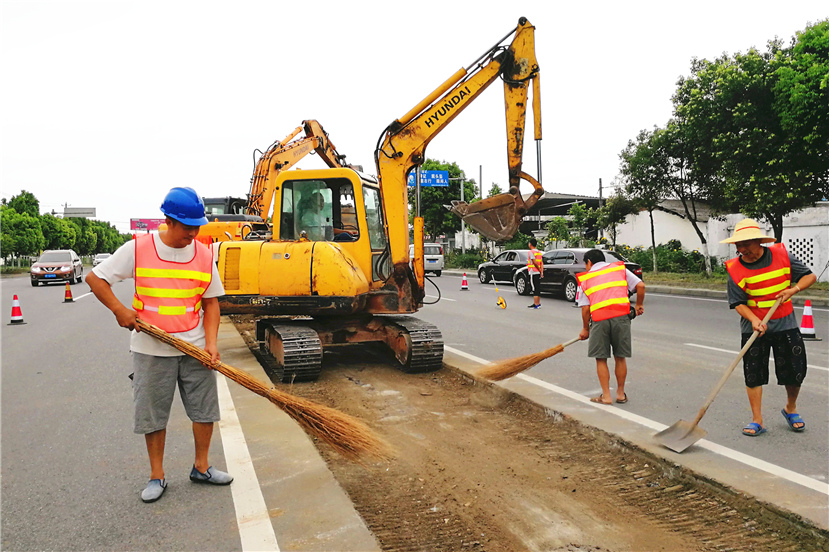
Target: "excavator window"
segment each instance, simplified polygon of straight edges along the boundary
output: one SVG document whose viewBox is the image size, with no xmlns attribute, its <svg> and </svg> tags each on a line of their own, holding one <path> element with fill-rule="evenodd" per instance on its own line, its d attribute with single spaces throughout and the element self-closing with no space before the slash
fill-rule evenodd
<svg viewBox="0 0 829 552">
<path fill-rule="evenodd" d="M 348 179 L 337 178 L 322 180 L 288 180 L 283 183 L 282 209 L 280 219 L 280 238 L 287 240 L 298 240 L 304 231 L 308 239 L 314 241 L 335 241 L 346 242 L 359 240 L 359 225 L 357 219 L 353 186 Z"/>
</svg>

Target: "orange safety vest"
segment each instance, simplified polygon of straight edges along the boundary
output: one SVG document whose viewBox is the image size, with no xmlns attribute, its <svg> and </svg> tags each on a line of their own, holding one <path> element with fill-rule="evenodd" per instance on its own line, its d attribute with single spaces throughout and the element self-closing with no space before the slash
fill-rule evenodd
<svg viewBox="0 0 829 552">
<path fill-rule="evenodd" d="M 599 270 L 580 273 L 575 275 L 589 301 L 592 320 L 595 322 L 630 314 L 630 303 L 626 275 L 626 268 L 623 262 L 615 262 Z"/>
<path fill-rule="evenodd" d="M 161 260 L 156 250 L 152 234 L 147 234 L 134 240 L 135 246 L 135 292 L 133 300 L 133 308 L 138 312 L 141 319 L 171 333 L 176 333 L 189 331 L 197 327 L 200 319 L 201 299 L 212 279 L 212 255 L 206 246 L 196 240 L 194 257 L 188 262 L 181 263 Z"/>
<path fill-rule="evenodd" d="M 540 269 L 538 268 L 542 263 L 542 254 L 540 250 L 535 249 L 531 249 L 528 254 L 528 262 L 527 260 L 528 273 L 532 274 L 534 272 L 540 273 Z"/>
<path fill-rule="evenodd" d="M 726 261 L 726 267 L 729 274 L 736 285 L 745 291 L 748 296 L 747 305 L 758 318 L 763 319 L 768 311 L 775 301 L 775 296 L 781 291 L 790 287 L 791 283 L 791 272 L 788 252 L 783 244 L 779 243 L 767 247 L 772 256 L 772 262 L 767 268 L 754 270 L 747 268 L 740 262 L 738 257 Z M 770 319 L 779 319 L 793 313 L 793 307 L 789 299 L 778 307 Z"/>
</svg>

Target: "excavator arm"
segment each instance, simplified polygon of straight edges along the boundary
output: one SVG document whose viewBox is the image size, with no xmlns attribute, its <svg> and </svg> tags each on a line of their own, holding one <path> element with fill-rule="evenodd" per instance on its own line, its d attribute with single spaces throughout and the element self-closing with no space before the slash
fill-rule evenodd
<svg viewBox="0 0 829 552">
<path fill-rule="evenodd" d="M 338 153 L 335 147 L 322 127 L 316 120 L 306 120 L 283 140 L 274 142 L 260 158 L 256 164 L 252 178 L 247 207 L 247 214 L 259 216 L 264 219 L 268 217 L 274 194 L 276 178 L 281 171 L 289 169 L 305 156 L 313 151 L 317 153 L 330 168 L 339 168 L 346 167 L 345 156 Z M 304 130 L 306 137 L 295 140 L 296 136 Z"/>
<path fill-rule="evenodd" d="M 540 90 L 540 75 L 534 47 L 534 28 L 525 18 L 521 18 L 517 27 L 471 65 L 461 69 L 405 115 L 388 126 L 378 142 L 375 159 L 384 197 L 392 264 L 408 263 L 408 247 L 407 176 L 411 170 L 425 161 L 425 148 L 434 137 L 499 77 L 504 81 L 510 191 L 469 205 L 455 201 L 452 210 L 474 229 L 489 239 L 504 240 L 515 234 L 523 216 L 544 193 L 541 183 L 522 171 L 522 162 L 528 92 L 531 83 L 533 88 L 534 138 L 541 141 Z M 422 257 L 422 225 L 415 221 L 415 229 L 421 233 L 415 236 L 415 260 Z M 523 178 L 534 186 L 534 193 L 525 201 L 520 194 L 519 185 Z M 416 279 L 421 290 L 423 286 L 422 268 L 416 262 Z M 501 45 L 513 34 L 513 39 L 509 46 Z"/>
</svg>

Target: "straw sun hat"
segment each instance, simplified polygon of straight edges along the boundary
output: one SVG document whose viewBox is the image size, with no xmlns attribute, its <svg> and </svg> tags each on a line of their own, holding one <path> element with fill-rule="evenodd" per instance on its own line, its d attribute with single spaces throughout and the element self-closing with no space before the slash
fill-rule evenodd
<svg viewBox="0 0 829 552">
<path fill-rule="evenodd" d="M 736 224 L 733 234 L 730 238 L 721 241 L 720 243 L 734 243 L 751 240 L 759 239 L 761 243 L 771 243 L 776 241 L 775 238 L 764 235 L 756 221 L 752 219 L 745 219 Z"/>
</svg>

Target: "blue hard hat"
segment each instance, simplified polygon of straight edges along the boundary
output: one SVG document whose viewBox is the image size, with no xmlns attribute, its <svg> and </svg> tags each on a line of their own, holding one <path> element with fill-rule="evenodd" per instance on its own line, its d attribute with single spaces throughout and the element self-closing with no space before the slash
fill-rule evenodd
<svg viewBox="0 0 829 552">
<path fill-rule="evenodd" d="M 169 217 L 189 226 L 201 226 L 208 223 L 203 202 L 201 198 L 192 188 L 186 187 L 175 187 L 170 190 L 166 196 L 161 206 L 162 213 Z"/>
</svg>

